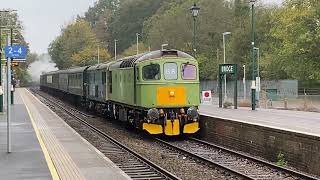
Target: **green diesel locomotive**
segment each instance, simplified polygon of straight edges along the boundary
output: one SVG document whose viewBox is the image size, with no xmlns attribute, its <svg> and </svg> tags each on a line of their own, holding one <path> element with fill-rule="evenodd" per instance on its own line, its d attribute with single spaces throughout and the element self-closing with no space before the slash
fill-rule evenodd
<svg viewBox="0 0 320 180">
<path fill-rule="evenodd" d="M 137 128 L 144 130 L 151 134 L 163 134 L 168 136 L 172 136 L 184 134 L 193 134 L 199 131 L 200 127 L 198 110 L 198 106 L 200 102 L 199 93 L 199 74 L 197 61 L 191 56 L 183 52 L 175 50 L 159 50 L 125 58 L 109 63 L 52 72 L 41 75 L 40 89 L 45 91 L 70 98 L 75 102 L 88 108 L 93 109 L 118 120 L 126 122 Z"/>
</svg>

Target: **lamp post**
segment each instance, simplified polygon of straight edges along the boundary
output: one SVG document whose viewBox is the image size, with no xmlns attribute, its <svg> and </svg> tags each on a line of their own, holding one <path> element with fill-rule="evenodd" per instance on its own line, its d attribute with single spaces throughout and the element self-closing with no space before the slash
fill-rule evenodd
<svg viewBox="0 0 320 180">
<path fill-rule="evenodd" d="M 255 82 L 256 77 L 255 70 L 256 70 L 255 59 L 255 54 L 254 50 L 255 46 L 255 11 L 254 7 L 255 3 L 255 0 L 250 0 L 252 13 L 251 12 L 252 22 L 252 44 L 251 42 L 252 48 L 252 79 L 251 94 L 251 98 L 252 110 L 255 110 L 256 108 L 256 80 Z"/>
<path fill-rule="evenodd" d="M 247 66 L 243 65 L 244 72 L 243 76 L 243 80 L 244 92 L 244 100 L 246 100 L 246 67 Z"/>
<path fill-rule="evenodd" d="M 260 66 L 259 68 L 260 64 L 260 53 L 259 48 L 255 47 L 254 48 L 254 49 L 257 53 L 258 60 L 257 63 L 257 77 L 260 77 L 260 71 L 259 73 L 260 70 Z"/>
<path fill-rule="evenodd" d="M 226 64 L 226 52 L 225 41 L 225 37 L 226 35 L 230 35 L 232 33 L 230 32 L 224 32 L 223 35 L 223 41 L 224 55 L 224 64 Z M 224 76 L 225 87 L 224 90 L 224 96 L 225 94 L 224 99 L 226 102 L 227 96 L 227 86 L 226 73 Z"/>
<path fill-rule="evenodd" d="M 192 13 L 193 19 L 193 48 L 192 46 L 193 50 L 193 54 L 195 58 L 196 52 L 196 18 L 198 17 L 200 9 L 199 6 L 198 8 L 195 2 L 194 4 L 190 9 Z"/>
<path fill-rule="evenodd" d="M 141 34 L 137 33 L 136 34 L 136 53 L 138 56 L 139 52 L 139 35 Z"/>
<path fill-rule="evenodd" d="M 115 50 L 114 54 L 115 52 L 115 62 L 117 59 L 117 41 L 119 41 L 115 39 L 114 42 Z"/>
<path fill-rule="evenodd" d="M 98 57 L 97 56 L 98 64 L 100 64 L 100 45 L 98 43 L 98 50 L 97 55 Z"/>
</svg>

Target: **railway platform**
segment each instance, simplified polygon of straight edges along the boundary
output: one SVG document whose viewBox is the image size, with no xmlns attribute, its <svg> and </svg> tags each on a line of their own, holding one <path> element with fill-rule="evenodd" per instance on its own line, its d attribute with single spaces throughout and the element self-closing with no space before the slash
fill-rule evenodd
<svg viewBox="0 0 320 180">
<path fill-rule="evenodd" d="M 53 112 L 43 104 L 25 88 L 16 89 L 15 96 L 15 104 L 11 106 L 12 120 L 11 119 L 12 148 L 12 152 L 7 154 L 6 118 L 5 114 L 0 114 L 0 175 L 1 179 L 68 179 L 74 179 L 78 180 L 85 179 L 116 179 L 121 180 L 130 178 L 112 162 L 78 134 Z"/>
<path fill-rule="evenodd" d="M 276 129 L 294 132 L 314 136 L 320 136 L 320 129 L 317 127 L 320 127 L 320 113 L 312 112 L 293 111 L 287 110 L 265 109 L 260 109 L 259 107 L 257 111 L 253 111 L 249 108 L 243 108 L 241 107 L 237 109 L 229 109 L 219 108 L 215 105 L 201 105 L 199 109 L 201 114 L 205 116 L 213 117 L 233 121 L 246 123 Z"/>
<path fill-rule="evenodd" d="M 275 163 L 279 162 L 279 156 L 287 163 L 287 165 L 311 174 L 320 175 L 320 165 L 319 161 L 320 155 L 319 151 L 320 147 L 320 113 L 269 109 L 257 109 L 255 112 L 248 108 L 230 109 L 219 108 L 213 105 L 201 105 L 199 109 L 202 118 L 206 123 L 206 127 L 203 132 L 204 140 L 211 142 L 240 151 L 261 157 Z"/>
</svg>

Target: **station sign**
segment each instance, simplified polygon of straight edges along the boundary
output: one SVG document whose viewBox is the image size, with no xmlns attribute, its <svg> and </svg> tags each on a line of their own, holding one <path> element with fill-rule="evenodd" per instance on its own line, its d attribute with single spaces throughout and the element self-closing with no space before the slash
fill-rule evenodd
<svg viewBox="0 0 320 180">
<path fill-rule="evenodd" d="M 212 104 L 212 93 L 209 89 L 209 91 L 202 91 L 202 103 L 205 104 Z"/>
<path fill-rule="evenodd" d="M 27 50 L 26 47 L 22 46 L 18 46 L 18 45 L 16 46 L 6 46 L 5 49 L 5 57 L 8 58 L 24 60 L 24 62 L 27 54 Z"/>
<path fill-rule="evenodd" d="M 220 64 L 220 70 L 219 68 L 220 74 L 235 74 L 236 70 L 236 64 Z"/>
</svg>

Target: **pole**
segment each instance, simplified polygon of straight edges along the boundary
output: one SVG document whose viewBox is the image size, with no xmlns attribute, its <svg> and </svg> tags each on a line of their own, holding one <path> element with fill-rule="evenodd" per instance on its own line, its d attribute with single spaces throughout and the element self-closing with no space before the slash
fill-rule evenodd
<svg viewBox="0 0 320 180">
<path fill-rule="evenodd" d="M 224 76 L 224 86 L 225 84 L 224 93 L 224 101 L 228 100 L 227 99 L 227 86 L 226 73 Z M 225 34 L 223 34 L 223 40 L 224 54 L 224 64 L 226 64 L 226 55 L 225 40 Z"/>
<path fill-rule="evenodd" d="M 139 33 L 136 33 L 136 53 L 138 56 L 139 52 Z"/>
<path fill-rule="evenodd" d="M 193 20 L 193 55 L 195 58 L 196 54 L 196 43 L 195 45 L 196 41 L 196 17 L 194 17 Z"/>
<path fill-rule="evenodd" d="M 255 43 L 255 31 L 254 12 L 254 0 L 251 0 L 252 4 L 252 35 L 252 79 L 251 96 L 252 110 L 255 110 L 256 108 L 256 85 L 255 78 L 256 80 L 255 71 L 255 55 L 254 51 Z"/>
<path fill-rule="evenodd" d="M 261 83 L 260 78 L 259 68 L 260 64 L 260 50 L 261 49 L 257 48 L 256 47 L 258 60 L 257 65 L 257 72 L 258 82 L 259 80 L 258 84 L 256 81 L 256 83 L 258 86 L 256 90 L 256 98 L 258 102 L 258 107 L 260 107 L 260 88 L 261 84 L 259 83 Z"/>
<path fill-rule="evenodd" d="M 244 92 L 244 100 L 246 100 L 246 67 L 247 66 L 243 65 L 244 71 L 243 78 Z"/>
<path fill-rule="evenodd" d="M 238 107 L 237 100 L 238 96 L 237 92 L 238 92 L 237 88 L 238 89 L 237 85 L 238 83 L 237 84 L 238 76 L 238 66 L 237 64 L 233 67 L 235 67 L 235 73 L 233 74 L 234 78 L 234 84 L 235 82 L 234 87 L 234 109 L 237 109 Z"/>
<path fill-rule="evenodd" d="M 117 59 L 117 40 L 114 40 L 115 46 L 115 62 Z"/>
<path fill-rule="evenodd" d="M 12 83 L 10 80 L 10 85 L 11 89 L 10 87 L 11 93 L 11 103 L 13 106 L 14 102 L 14 88 Z M 13 30 L 11 27 L 10 32 L 10 46 L 13 46 Z M 9 77 L 11 81 L 12 79 L 12 75 L 11 70 L 10 68 L 10 72 L 11 76 Z M 11 63 L 13 60 L 11 57 L 11 59 Z M 11 64 L 10 65 L 11 68 Z M 13 71 L 13 68 L 12 69 Z"/>
<path fill-rule="evenodd" d="M 10 117 L 11 115 L 10 102 L 11 80 L 11 59 L 9 58 L 7 58 L 7 152 L 10 153 L 11 153 L 11 124 Z M 11 37 L 9 34 L 7 40 L 9 45 L 10 43 L 11 45 Z"/>
<path fill-rule="evenodd" d="M 260 77 L 260 71 L 259 73 L 260 70 L 260 66 L 259 68 L 260 64 L 260 49 L 258 48 L 256 48 L 257 50 L 258 64 L 257 69 L 258 67 L 257 72 L 257 76 Z"/>
<path fill-rule="evenodd" d="M 100 45 L 98 43 L 98 64 L 100 64 Z"/>
<path fill-rule="evenodd" d="M 218 77 L 219 81 L 218 79 L 219 83 L 219 90 L 218 88 L 219 92 L 219 108 L 222 108 L 222 82 L 221 69 L 221 65 L 219 65 L 219 79 Z"/>
<path fill-rule="evenodd" d="M 4 91 L 2 85 L 2 29 L 1 31 L 2 20 L 0 23 L 0 112 L 3 112 L 3 95 Z M 1 17 L 0 19 L 2 19 Z"/>
</svg>

